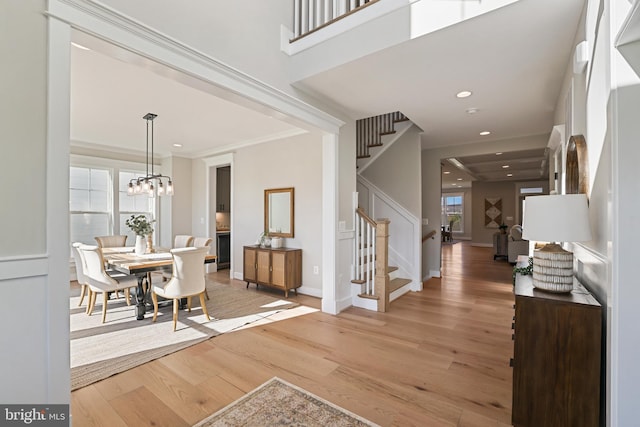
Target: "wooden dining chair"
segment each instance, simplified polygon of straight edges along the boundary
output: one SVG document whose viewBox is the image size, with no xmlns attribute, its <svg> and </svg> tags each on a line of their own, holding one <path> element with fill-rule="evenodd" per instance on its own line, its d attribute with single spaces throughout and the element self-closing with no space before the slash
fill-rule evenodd
<svg viewBox="0 0 640 427">
<path fill-rule="evenodd" d="M 89 292 L 89 303 L 87 309 L 87 314 L 91 315 L 95 306 L 96 298 L 98 293 L 103 293 L 102 324 L 106 321 L 107 304 L 109 299 L 109 293 L 120 290 L 124 290 L 127 305 L 131 305 L 129 289 L 137 286 L 137 279 L 133 276 L 121 275 L 121 277 L 115 278 L 107 274 L 101 249 L 97 246 L 81 245 L 79 251 L 84 262 L 85 270 Z"/>
<path fill-rule="evenodd" d="M 187 303 L 188 311 L 191 312 L 191 296 L 199 296 L 201 306 L 208 321 L 210 318 L 206 307 L 205 294 L 206 285 L 205 280 L 204 260 L 208 251 L 207 247 L 198 248 L 192 247 L 186 248 L 179 248 L 171 250 L 173 265 L 172 277 L 169 281 L 160 285 L 154 285 L 151 287 L 154 310 L 153 321 L 155 322 L 157 318 L 158 308 L 158 296 L 173 300 L 173 332 L 176 328 L 178 314 L 179 300 L 183 298 L 187 298 Z"/>
</svg>

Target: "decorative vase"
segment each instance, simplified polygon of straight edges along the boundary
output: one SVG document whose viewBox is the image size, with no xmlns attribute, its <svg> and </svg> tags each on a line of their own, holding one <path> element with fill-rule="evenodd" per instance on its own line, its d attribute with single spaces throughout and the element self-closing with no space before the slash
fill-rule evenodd
<svg viewBox="0 0 640 427">
<path fill-rule="evenodd" d="M 145 237 L 146 236 L 136 235 L 136 239 L 134 251 L 136 255 L 142 255 L 146 252 L 147 244 Z"/>
<path fill-rule="evenodd" d="M 282 241 L 283 239 L 279 237 L 273 237 L 271 240 L 271 248 L 276 249 L 281 248 L 282 246 Z"/>
<path fill-rule="evenodd" d="M 153 237 L 151 233 L 150 234 L 146 236 L 146 246 L 147 244 L 146 252 L 148 253 L 152 253 L 154 252 L 153 245 Z"/>
</svg>

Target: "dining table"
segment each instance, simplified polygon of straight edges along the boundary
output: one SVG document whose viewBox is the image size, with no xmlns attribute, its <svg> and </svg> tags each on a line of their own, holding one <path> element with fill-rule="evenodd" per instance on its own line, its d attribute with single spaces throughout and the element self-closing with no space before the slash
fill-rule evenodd
<svg viewBox="0 0 640 427">
<path fill-rule="evenodd" d="M 172 271 L 173 263 L 172 256 L 169 249 L 161 248 L 154 248 L 154 253 L 136 254 L 133 247 L 110 247 L 108 248 L 102 248 L 103 257 L 105 262 L 110 269 L 126 275 L 135 275 L 137 279 L 136 302 L 135 312 L 137 320 L 143 320 L 146 312 L 146 305 L 149 304 L 151 288 L 151 273 L 158 271 Z M 206 264 L 215 263 L 217 258 L 216 255 L 207 254 L 204 263 Z"/>
</svg>

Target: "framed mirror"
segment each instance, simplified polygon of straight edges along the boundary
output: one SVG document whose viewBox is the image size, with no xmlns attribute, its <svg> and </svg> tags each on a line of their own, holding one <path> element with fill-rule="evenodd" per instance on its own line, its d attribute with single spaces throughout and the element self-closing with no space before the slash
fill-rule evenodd
<svg viewBox="0 0 640 427">
<path fill-rule="evenodd" d="M 264 229 L 269 232 L 269 236 L 282 237 L 294 237 L 294 188 L 267 189 L 264 193 Z"/>
<path fill-rule="evenodd" d="M 588 194 L 588 185 L 589 177 L 587 151 L 587 146 L 584 136 L 580 135 L 571 136 L 567 147 L 566 164 L 566 178 L 565 189 L 567 194 L 576 194 L 581 193 Z"/>
</svg>

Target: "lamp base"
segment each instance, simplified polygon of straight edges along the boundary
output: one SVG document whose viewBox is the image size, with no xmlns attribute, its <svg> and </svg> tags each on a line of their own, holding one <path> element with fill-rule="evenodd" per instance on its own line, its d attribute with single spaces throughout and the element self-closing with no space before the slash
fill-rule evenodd
<svg viewBox="0 0 640 427">
<path fill-rule="evenodd" d="M 560 245 L 554 244 L 547 244 L 542 249 L 534 250 L 533 263 L 533 286 L 541 290 L 558 293 L 567 293 L 573 291 L 573 253 L 565 250 Z"/>
</svg>

